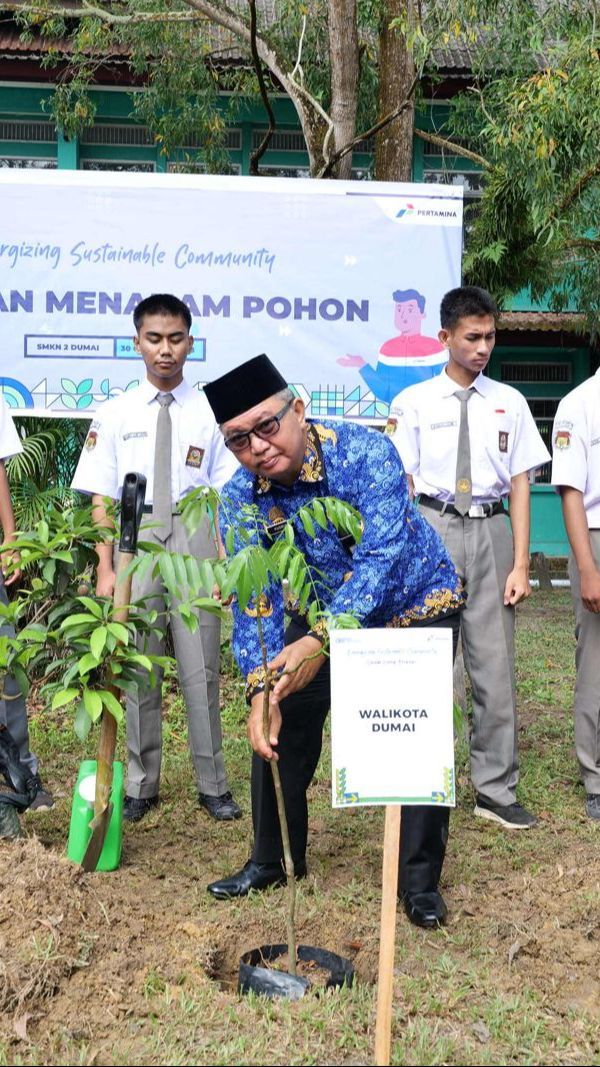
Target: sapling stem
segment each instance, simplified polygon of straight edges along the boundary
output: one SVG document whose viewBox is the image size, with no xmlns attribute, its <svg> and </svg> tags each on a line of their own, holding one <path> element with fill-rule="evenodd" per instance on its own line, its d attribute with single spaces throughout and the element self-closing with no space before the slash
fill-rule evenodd
<svg viewBox="0 0 600 1067">
<path fill-rule="evenodd" d="M 282 787 L 277 761 L 273 758 L 269 761 L 271 769 L 276 799 L 284 856 L 285 868 L 287 879 L 287 899 L 288 905 L 286 919 L 289 970 L 292 975 L 296 977 L 296 939 L 295 922 L 296 884 L 294 864 L 291 852 L 289 833 Z M 263 718 L 262 722 L 264 739 L 269 745 L 269 700 L 271 691 L 272 675 L 268 667 L 268 659 L 260 611 L 256 617 L 257 627 L 265 676 L 265 688 L 263 694 Z"/>
</svg>

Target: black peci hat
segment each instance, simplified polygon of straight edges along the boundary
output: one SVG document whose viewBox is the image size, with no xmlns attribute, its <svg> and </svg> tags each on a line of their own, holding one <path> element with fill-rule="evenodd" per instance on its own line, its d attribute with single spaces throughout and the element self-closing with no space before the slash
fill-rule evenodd
<svg viewBox="0 0 600 1067">
<path fill-rule="evenodd" d="M 261 354 L 249 360 L 215 380 L 205 385 L 204 391 L 218 424 L 222 424 L 249 410 L 271 396 L 287 388 L 288 384 L 266 354 Z"/>
</svg>

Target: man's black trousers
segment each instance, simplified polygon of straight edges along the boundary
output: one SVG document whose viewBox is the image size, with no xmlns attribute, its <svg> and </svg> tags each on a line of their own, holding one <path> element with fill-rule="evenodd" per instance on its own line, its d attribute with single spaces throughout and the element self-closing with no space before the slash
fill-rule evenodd
<svg viewBox="0 0 600 1067">
<path fill-rule="evenodd" d="M 308 826 L 307 791 L 317 766 L 321 752 L 323 726 L 330 707 L 330 665 L 328 659 L 313 680 L 302 690 L 291 695 L 281 702 L 282 722 L 278 747 L 280 772 L 289 828 L 292 856 L 296 865 L 305 860 Z M 403 806 L 400 851 L 400 890 L 404 895 L 437 890 L 444 858 L 448 834 L 449 810 L 446 806 Z M 253 860 L 259 863 L 272 864 L 281 862 L 283 854 L 272 775 L 268 762 L 254 754 L 252 762 L 251 796 L 254 833 Z M 459 628 L 459 613 L 429 624 L 452 628 L 454 654 L 456 650 Z M 286 645 L 306 635 L 306 629 L 292 621 L 286 631 Z"/>
</svg>

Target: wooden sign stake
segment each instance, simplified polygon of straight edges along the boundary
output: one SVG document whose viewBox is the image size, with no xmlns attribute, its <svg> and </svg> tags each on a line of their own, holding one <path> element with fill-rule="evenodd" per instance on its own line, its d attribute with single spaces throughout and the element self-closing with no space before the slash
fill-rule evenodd
<svg viewBox="0 0 600 1067">
<path fill-rule="evenodd" d="M 385 819 L 382 880 L 382 897 L 377 1009 L 375 1037 L 375 1053 L 374 1062 L 377 1067 L 389 1067 L 390 1061 L 392 1007 L 395 948 L 395 939 L 399 861 L 399 846 L 401 822 L 401 805 L 387 805 L 385 809 Z"/>
</svg>

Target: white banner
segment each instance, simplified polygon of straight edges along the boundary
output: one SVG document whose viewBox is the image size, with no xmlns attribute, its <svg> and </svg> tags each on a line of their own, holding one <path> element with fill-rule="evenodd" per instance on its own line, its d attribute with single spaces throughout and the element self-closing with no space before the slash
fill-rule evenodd
<svg viewBox="0 0 600 1067">
<path fill-rule="evenodd" d="M 192 310 L 195 344 L 185 375 L 193 386 L 208 381 L 260 352 L 267 352 L 305 401 L 312 417 L 386 418 L 390 401 L 402 387 L 438 372 L 446 357 L 437 339 L 439 302 L 445 290 L 459 284 L 462 231 L 462 190 L 447 186 L 207 176 L 0 170 L 0 389 L 11 408 L 34 408 L 40 413 L 90 414 L 110 397 L 136 384 L 143 375 L 132 345 L 132 313 L 139 300 L 155 292 L 171 292 L 183 299 Z"/>
<path fill-rule="evenodd" d="M 455 806 L 455 774 L 454 770 L 452 634 L 449 628 L 410 627 L 404 630 L 391 629 L 331 630 L 331 680 L 332 790 L 334 808 L 361 805 L 409 804 Z"/>
</svg>

